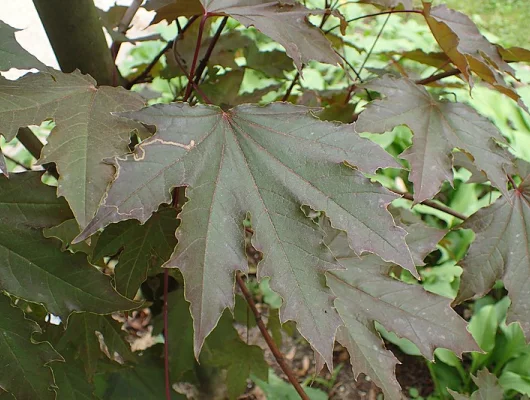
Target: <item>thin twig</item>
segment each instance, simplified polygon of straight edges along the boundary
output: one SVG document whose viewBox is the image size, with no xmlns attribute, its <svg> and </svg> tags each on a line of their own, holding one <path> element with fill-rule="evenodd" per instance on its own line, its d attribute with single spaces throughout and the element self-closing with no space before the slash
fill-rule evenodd
<svg viewBox="0 0 530 400">
<path fill-rule="evenodd" d="M 455 68 L 441 73 L 430 76 L 426 78 L 415 81 L 416 84 L 425 85 L 435 82 L 444 78 L 457 75 L 461 73 L 461 71 L 460 70 Z"/>
<path fill-rule="evenodd" d="M 283 372 L 285 373 L 289 381 L 303 400 L 309 400 L 309 398 L 301 386 L 293 372 L 285 361 L 284 357 L 276 345 L 269 333 L 261 317 L 260 313 L 257 309 L 254 301 L 242 277 L 240 272 L 237 272 L 236 277 L 237 282 L 256 320 L 257 325 L 267 344 L 270 349 Z"/>
<path fill-rule="evenodd" d="M 128 7 L 119 23 L 117 31 L 122 34 L 126 33 L 135 15 L 142 4 L 143 0 L 133 0 L 130 6 Z M 122 41 L 113 41 L 111 48 L 111 53 L 114 61 L 116 59 L 117 55 L 122 44 Z"/>
<path fill-rule="evenodd" d="M 10 161 L 18 166 L 19 166 L 25 169 L 25 170 L 29 170 L 32 168 L 27 166 L 15 159 L 11 157 L 6 154 L 3 154 L 3 155 L 5 159 Z"/>
<path fill-rule="evenodd" d="M 144 81 L 154 67 L 162 56 L 166 52 L 173 47 L 174 42 L 178 41 L 183 33 L 189 28 L 198 17 L 199 16 L 192 16 L 174 39 L 166 43 L 166 45 L 155 57 L 151 62 L 145 69 L 145 70 L 125 86 L 126 88 L 130 89 L 133 85 Z"/>
<path fill-rule="evenodd" d="M 514 190 L 518 190 L 518 186 L 510 174 L 507 174 L 507 177 L 512 186 Z"/>
<path fill-rule="evenodd" d="M 288 101 L 289 96 L 290 96 L 292 91 L 298 80 L 300 76 L 300 72 L 298 70 L 297 72 L 291 83 L 283 97 L 282 100 L 284 102 Z"/>
<path fill-rule="evenodd" d="M 171 389 L 169 369 L 169 347 L 168 336 L 169 338 L 168 329 L 168 298 L 169 276 L 169 269 L 165 268 L 164 271 L 164 277 L 163 300 L 163 310 L 164 332 L 164 360 L 165 382 L 165 391 L 167 400 L 171 400 Z"/>
<path fill-rule="evenodd" d="M 443 212 L 461 220 L 464 221 L 468 218 L 464 215 L 444 205 L 439 204 L 431 200 L 426 200 L 420 203 Z M 415 201 L 413 195 L 409 193 L 400 191 L 399 190 L 389 189 L 391 191 L 402 196 L 404 198 L 411 201 Z"/>
<path fill-rule="evenodd" d="M 209 16 L 208 14 L 204 14 L 201 19 L 198 34 L 197 41 L 192 62 L 189 75 L 191 79 L 189 80 L 187 85 L 186 90 L 183 101 L 186 102 L 191 94 L 198 58 L 202 42 L 202 38 L 206 22 Z"/>
<path fill-rule="evenodd" d="M 359 74 L 361 74 L 367 62 L 370 57 L 386 26 L 388 22 L 391 15 L 391 13 L 389 13 L 383 24 L 374 41 L 371 47 L 363 61 L 359 70 Z"/>
<path fill-rule="evenodd" d="M 211 40 L 208 48 L 204 56 L 200 62 L 195 73 L 195 78 L 194 83 L 199 84 L 202 75 L 207 65 L 212 53 L 215 46 L 220 37 L 223 30 L 227 23 L 228 17 L 224 17 L 221 22 L 217 30 Z"/>
<path fill-rule="evenodd" d="M 390 11 L 385 11 L 361 16 L 348 20 L 345 22 L 350 23 L 361 19 L 383 15 L 387 14 L 404 13 L 410 13 L 423 14 L 423 12 L 419 10 L 388 10 Z M 337 25 L 332 27 L 324 31 L 325 35 L 326 34 L 336 29 L 341 27 L 341 23 Z"/>
<path fill-rule="evenodd" d="M 41 152 L 44 146 L 44 145 L 37 137 L 30 128 L 24 127 L 19 129 L 17 134 L 17 138 L 21 144 L 25 147 L 32 156 L 38 161 L 41 156 Z M 60 178 L 56 168 L 55 164 L 51 163 L 48 163 L 41 166 L 50 174 L 57 179 Z"/>
</svg>

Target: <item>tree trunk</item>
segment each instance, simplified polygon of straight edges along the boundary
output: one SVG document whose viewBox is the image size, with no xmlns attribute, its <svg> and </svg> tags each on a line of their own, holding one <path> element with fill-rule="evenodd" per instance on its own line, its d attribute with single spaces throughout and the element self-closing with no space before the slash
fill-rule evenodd
<svg viewBox="0 0 530 400">
<path fill-rule="evenodd" d="M 115 66 L 103 32 L 96 8 L 92 0 L 33 0 L 41 20 L 54 51 L 62 71 L 69 72 L 79 69 L 82 73 L 89 74 L 101 85 L 107 85 L 116 86 L 120 80 L 119 74 Z"/>
</svg>

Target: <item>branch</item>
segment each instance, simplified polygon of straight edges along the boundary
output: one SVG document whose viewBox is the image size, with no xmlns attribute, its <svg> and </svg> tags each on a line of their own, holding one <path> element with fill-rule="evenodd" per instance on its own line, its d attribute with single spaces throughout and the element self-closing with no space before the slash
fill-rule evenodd
<svg viewBox="0 0 530 400">
<path fill-rule="evenodd" d="M 2 154 L 6 160 L 8 160 L 13 163 L 25 169 L 25 170 L 29 170 L 32 168 L 30 167 L 29 167 L 17 160 L 5 154 Z"/>
<path fill-rule="evenodd" d="M 163 311 L 164 333 L 164 360 L 165 382 L 165 391 L 167 400 L 171 400 L 171 387 L 169 371 L 169 361 L 168 324 L 168 298 L 169 276 L 169 269 L 165 268 L 164 271 L 163 303 Z"/>
<path fill-rule="evenodd" d="M 298 70 L 290 85 L 283 97 L 282 100 L 284 102 L 288 101 L 288 99 L 290 95 L 300 76 L 300 72 Z"/>
<path fill-rule="evenodd" d="M 439 204 L 431 200 L 426 200 L 420 203 L 443 212 L 461 220 L 464 221 L 468 218 L 465 215 L 453 210 L 445 205 Z M 389 189 L 391 191 L 402 196 L 404 198 L 411 201 L 415 201 L 413 195 L 409 193 L 400 191 L 399 190 Z"/>
<path fill-rule="evenodd" d="M 205 13 L 201 19 L 198 34 L 197 41 L 189 75 L 191 79 L 188 82 L 186 89 L 185 95 L 183 101 L 186 102 L 191 94 L 196 68 L 199 53 L 202 42 L 202 38 L 204 30 L 205 24 L 209 15 Z"/>
<path fill-rule="evenodd" d="M 131 4 L 126 11 L 121 20 L 118 26 L 118 32 L 122 34 L 126 33 L 135 15 L 142 4 L 143 0 L 133 0 Z M 121 41 L 113 41 L 111 48 L 111 53 L 114 61 L 116 58 L 122 43 Z"/>
<path fill-rule="evenodd" d="M 186 25 L 182 28 L 174 39 L 166 43 L 166 45 L 155 57 L 151 62 L 145 69 L 145 70 L 130 82 L 125 85 L 126 89 L 130 89 L 133 85 L 144 81 L 159 60 L 168 50 L 172 48 L 174 43 L 177 42 L 184 33 L 193 23 L 199 16 L 193 16 L 187 21 Z"/>
<path fill-rule="evenodd" d="M 78 69 L 85 74 L 89 74 L 96 80 L 99 85 L 116 85 L 121 77 L 118 72 L 106 41 L 101 23 L 93 0 L 78 0 L 74 1 L 56 0 L 32 0 L 35 6 L 62 71 L 68 73 Z"/>
<path fill-rule="evenodd" d="M 221 23 L 213 37 L 208 48 L 195 73 L 195 84 L 198 84 L 210 58 L 214 48 L 227 22 L 228 17 L 224 17 Z"/>
<path fill-rule="evenodd" d="M 236 274 L 236 280 L 256 320 L 258 327 L 275 358 L 283 372 L 287 375 L 289 381 L 303 400 L 310 400 L 306 393 L 304 391 L 294 374 L 290 368 L 286 363 L 282 354 L 274 342 L 267 329 L 261 317 L 260 313 L 257 309 L 253 299 L 244 281 L 239 270 Z"/>
<path fill-rule="evenodd" d="M 461 71 L 460 70 L 455 68 L 441 73 L 430 76 L 426 78 L 415 81 L 416 84 L 425 85 L 435 82 L 444 78 L 457 75 L 461 73 Z"/>
<path fill-rule="evenodd" d="M 423 12 L 419 10 L 388 10 L 390 11 L 386 11 L 360 16 L 346 21 L 348 24 L 355 21 L 366 18 L 373 17 L 381 15 L 389 14 L 402 13 L 410 13 L 423 14 Z M 325 34 L 329 33 L 334 30 L 338 28 L 340 28 L 340 24 L 337 25 L 332 27 L 324 31 Z"/>
<path fill-rule="evenodd" d="M 42 142 L 38 139 L 31 129 L 27 127 L 23 127 L 18 130 L 17 137 L 19 141 L 37 161 L 40 158 L 42 149 L 44 146 Z M 49 173 L 57 179 L 59 179 L 59 175 L 56 169 L 55 164 L 50 163 L 42 165 L 46 170 Z"/>
</svg>

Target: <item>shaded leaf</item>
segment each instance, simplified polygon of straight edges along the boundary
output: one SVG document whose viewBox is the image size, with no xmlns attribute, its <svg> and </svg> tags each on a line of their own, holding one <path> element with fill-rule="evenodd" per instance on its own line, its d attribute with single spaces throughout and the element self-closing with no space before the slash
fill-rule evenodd
<svg viewBox="0 0 530 400">
<path fill-rule="evenodd" d="M 525 177 L 523 181 L 517 189 L 510 191 L 508 197 L 501 197 L 492 205 L 482 209 L 468 219 L 462 227 L 473 229 L 476 236 L 465 259 L 460 264 L 463 270 L 459 292 L 456 301 L 460 302 L 470 298 L 481 297 L 487 293 L 499 279 L 503 280 L 512 304 L 508 310 L 507 323 L 518 321 L 522 327 L 526 337 L 530 339 L 530 313 L 527 300 L 530 296 L 530 288 L 527 283 L 530 278 L 528 267 L 530 263 L 530 242 L 529 238 L 530 224 L 530 208 L 529 204 L 530 192 L 530 175 Z"/>
<path fill-rule="evenodd" d="M 125 221 L 119 224 L 110 226 L 101 234 L 95 247 L 93 256 L 94 262 L 106 256 L 116 255 L 122 248 L 115 271 L 116 289 L 125 296 L 129 298 L 134 298 L 141 284 L 147 277 L 149 270 L 159 268 L 164 262 L 168 260 L 176 244 L 175 231 L 178 225 L 176 209 L 166 208 L 154 214 L 143 226 L 136 221 Z"/>
<path fill-rule="evenodd" d="M 478 389 L 469 396 L 459 394 L 449 389 L 448 390 L 455 400 L 464 400 L 468 399 L 473 400 L 496 400 L 504 398 L 504 389 L 499 385 L 497 377 L 486 369 L 482 370 L 478 371 L 476 377 L 472 375 L 473 382 L 477 385 Z"/>
<path fill-rule="evenodd" d="M 372 184 L 357 171 L 347 166 L 345 162 L 367 172 L 386 166 L 400 166 L 378 146 L 354 133 L 351 125 L 340 125 L 320 121 L 310 114 L 307 108 L 281 103 L 260 107 L 245 104 L 225 113 L 212 106 L 190 107 L 182 102 L 169 105 L 158 105 L 127 115 L 158 127 L 158 133 L 137 147 L 135 154 L 116 161 L 116 179 L 95 218 L 77 240 L 81 240 L 110 223 L 134 217 L 144 223 L 160 203 L 171 202 L 170 192 L 173 187 L 189 185 L 186 194 L 189 199 L 180 216 L 182 222 L 177 235 L 180 242 L 166 267 L 177 267 L 182 271 L 186 284 L 186 298 L 190 300 L 195 330 L 195 348 L 198 353 L 205 338 L 212 329 L 226 307 L 232 308 L 234 303 L 234 274 L 236 270 L 247 271 L 243 221 L 250 212 L 254 233 L 252 245 L 265 256 L 258 269 L 259 277 L 271 276 L 270 287 L 286 300 L 281 309 L 282 321 L 295 320 L 301 333 L 331 363 L 332 339 L 339 321 L 332 307 L 332 298 L 324 283 L 322 271 L 338 267 L 321 241 L 322 234 L 300 209 L 302 203 L 327 213 L 336 227 L 348 232 L 350 245 L 358 252 L 374 252 L 415 272 L 411 256 L 404 241 L 404 230 L 395 226 L 386 206 L 397 196 L 376 184 Z"/>
<path fill-rule="evenodd" d="M 450 308 L 450 299 L 427 292 L 420 285 L 409 285 L 388 276 L 393 264 L 385 262 L 373 255 L 358 257 L 350 250 L 344 233 L 331 229 L 324 220 L 324 228 L 328 234 L 326 242 L 337 259 L 347 269 L 343 271 L 330 271 L 326 273 L 328 285 L 337 297 L 334 303 L 344 324 L 340 329 L 337 338 L 349 351 L 355 378 L 361 373 L 368 374 L 390 399 L 400 398 L 401 389 L 395 377 L 394 372 L 397 361 L 391 352 L 385 349 L 379 335 L 375 329 L 374 322 L 378 322 L 388 330 L 413 342 L 425 357 L 432 359 L 434 348 L 441 347 L 449 349 L 458 354 L 469 351 L 479 351 L 478 347 L 466 328 L 466 323 Z M 429 251 L 422 247 L 420 254 L 424 254 Z"/>
<path fill-rule="evenodd" d="M 53 371 L 57 387 L 57 400 L 97 400 L 96 396 L 93 394 L 95 387 L 88 382 L 82 368 L 76 363 L 67 361 L 66 363 L 55 363 L 53 366 Z"/>
<path fill-rule="evenodd" d="M 246 391 L 247 379 L 252 375 L 262 380 L 268 380 L 268 365 L 264 358 L 264 352 L 259 346 L 247 344 L 241 340 L 237 331 L 233 326 L 231 315 L 226 311 L 217 326 L 209 337 L 206 343 L 209 351 L 206 358 L 206 362 L 218 367 L 227 369 L 226 383 L 228 391 L 228 395 L 230 399 L 235 399 Z"/>
<path fill-rule="evenodd" d="M 435 38 L 440 46 L 464 76 L 471 86 L 473 86 L 472 72 L 478 75 L 481 79 L 490 84 L 493 88 L 517 101 L 520 106 L 526 108 L 515 89 L 507 85 L 502 75 L 504 73 L 515 77 L 515 71 L 503 60 L 496 46 L 490 43 L 480 32 L 477 27 L 467 15 L 448 8 L 444 5 L 432 7 L 431 3 L 424 1 L 424 16 Z"/>
<path fill-rule="evenodd" d="M 85 310 L 103 313 L 109 313 L 114 311 L 135 308 L 138 304 L 128 300 L 116 293 L 110 284 L 110 280 L 89 264 L 85 255 L 62 253 L 58 241 L 45 239 L 40 231 L 33 228 L 55 225 L 70 217 L 71 214 L 64 200 L 55 198 L 54 188 L 45 185 L 40 182 L 41 173 L 27 172 L 20 174 L 13 174 L 11 178 L 0 177 L 0 276 L 1 288 L 14 295 L 36 303 L 43 303 L 50 313 L 66 318 L 72 311 Z"/>
<path fill-rule="evenodd" d="M 110 359 L 118 362 L 122 364 L 127 361 L 135 362 L 136 359 L 130 348 L 129 343 L 124 340 L 125 333 L 121 328 L 121 324 L 114 320 L 109 316 L 98 315 L 85 312 L 86 313 L 76 313 L 71 316 L 69 320 L 69 324 L 64 334 L 59 340 L 56 346 L 57 350 L 61 352 L 65 351 L 72 352 L 75 359 L 79 359 L 83 364 L 84 369 L 87 379 L 92 380 L 94 375 L 99 370 L 98 365 L 101 359 Z M 101 334 L 104 352 L 101 348 L 102 344 L 97 333 Z"/>
<path fill-rule="evenodd" d="M 139 363 L 133 367 L 124 368 L 116 372 L 96 375 L 95 379 L 97 396 L 103 400 L 119 400 L 142 399 L 165 399 L 165 389 L 163 364 L 162 360 L 154 355 L 153 349 L 148 349 L 139 357 Z M 186 397 L 171 390 L 170 395 L 171 400 L 184 400 Z"/>
<path fill-rule="evenodd" d="M 292 58 L 299 71 L 304 64 L 311 60 L 332 64 L 341 63 L 341 59 L 332 48 L 331 44 L 319 30 L 307 21 L 308 15 L 325 14 L 326 10 L 311 10 L 293 0 L 272 1 L 268 0 L 210 0 L 198 0 L 188 1 L 184 6 L 180 1 L 156 0 L 151 0 L 146 7 L 150 10 L 157 10 L 157 15 L 153 22 L 158 22 L 163 19 L 172 20 L 180 16 L 199 14 L 227 15 L 234 18 L 247 27 L 252 26 L 282 45 L 286 50 L 287 55 Z"/>
<path fill-rule="evenodd" d="M 285 52 L 277 50 L 267 51 L 262 51 L 253 43 L 245 48 L 245 58 L 247 67 L 260 71 L 266 74 L 267 76 L 275 78 L 284 78 L 284 71 L 289 71 L 293 69 L 293 64 L 291 59 L 287 56 Z"/>
<path fill-rule="evenodd" d="M 386 99 L 373 102 L 360 115 L 356 125 L 356 131 L 363 132 L 384 133 L 399 125 L 407 125 L 413 133 L 412 146 L 402 153 L 402 157 L 410 162 L 411 168 L 410 179 L 414 185 L 414 201 L 419 203 L 434 196 L 439 190 L 443 182 L 447 180 L 452 183 L 453 178 L 451 153 L 455 147 L 473 156 L 476 167 L 485 172 L 489 179 L 501 192 L 506 193 L 507 178 L 504 170 L 505 166 L 511 163 L 511 156 L 494 141 L 504 142 L 496 127 L 487 119 L 481 116 L 469 106 L 435 99 L 421 86 L 407 79 L 399 79 L 386 76 L 369 83 L 367 87 L 385 95 Z"/>
<path fill-rule="evenodd" d="M 17 41 L 14 33 L 20 30 L 16 29 L 5 23 L 0 20 L 0 71 L 6 71 L 12 68 L 25 69 L 30 69 L 35 68 L 40 69 L 44 69 L 47 67 L 40 62 L 37 58 L 25 50 Z"/>
<path fill-rule="evenodd" d="M 88 255 L 92 255 L 93 250 L 89 244 L 85 242 L 80 243 L 71 245 L 71 241 L 80 233 L 78 222 L 74 219 L 70 219 L 65 221 L 59 225 L 49 228 L 44 228 L 43 233 L 44 237 L 49 238 L 56 238 L 60 240 L 62 244 L 61 250 L 66 251 L 68 250 L 74 253 L 79 252 L 84 253 Z"/>
<path fill-rule="evenodd" d="M 143 101 L 139 95 L 121 88 L 102 87 L 98 89 L 94 80 L 89 75 L 83 75 L 77 71 L 71 74 L 65 74 L 49 69 L 46 73 L 28 74 L 16 81 L 9 81 L 0 77 L 0 131 L 9 142 L 17 133 L 18 128 L 30 125 L 40 125 L 45 119 L 54 119 L 56 124 L 41 155 L 40 164 L 55 162 L 60 176 L 58 190 L 58 195 L 67 199 L 80 226 L 84 227 L 93 216 L 109 182 L 112 180 L 113 168 L 102 161 L 106 158 L 120 155 L 128 152 L 130 132 L 136 129 L 143 132 L 144 128 L 139 124 L 112 115 L 111 112 L 134 110 L 143 107 Z"/>
<path fill-rule="evenodd" d="M 41 333 L 39 325 L 32 321 L 25 319 L 22 311 L 12 306 L 7 296 L 0 294 L 0 352 L 0 387 L 13 395 L 16 399 L 23 400 L 48 399 L 52 400 L 56 397 L 53 388 L 55 384 L 53 374 L 48 365 L 54 361 L 63 361 L 62 357 L 53 348 L 48 342 L 35 343 L 30 339 L 35 332 Z"/>
</svg>

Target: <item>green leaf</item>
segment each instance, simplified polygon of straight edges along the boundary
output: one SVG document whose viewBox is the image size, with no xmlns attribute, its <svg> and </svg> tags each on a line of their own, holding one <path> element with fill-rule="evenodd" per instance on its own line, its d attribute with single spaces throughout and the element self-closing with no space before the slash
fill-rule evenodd
<svg viewBox="0 0 530 400">
<path fill-rule="evenodd" d="M 84 253 L 88 255 L 92 255 L 93 250 L 89 244 L 85 242 L 80 243 L 72 245 L 71 242 L 80 232 L 78 222 L 74 219 L 69 219 L 58 225 L 54 227 L 44 229 L 43 232 L 44 237 L 49 238 L 56 238 L 60 240 L 62 244 L 61 250 L 64 251 L 68 250 L 74 253 L 79 252 Z"/>
<path fill-rule="evenodd" d="M 232 319 L 229 313 L 225 311 L 217 326 L 209 337 L 206 343 L 208 350 L 207 357 L 205 362 L 218 367 L 227 369 L 226 383 L 228 391 L 228 395 L 230 399 L 235 399 L 245 392 L 247 381 L 251 374 L 261 380 L 267 380 L 268 369 L 268 365 L 264 358 L 263 350 L 259 346 L 247 344 L 241 340 L 237 331 L 233 326 Z"/>
<path fill-rule="evenodd" d="M 504 392 L 499 383 L 497 377 L 493 374 L 489 373 L 487 369 L 479 370 L 476 376 L 471 376 L 478 389 L 468 397 L 457 393 L 449 389 L 448 390 L 455 400 L 464 400 L 468 399 L 473 400 L 496 400 L 504 398 Z"/>
<path fill-rule="evenodd" d="M 79 359 L 83 364 L 86 376 L 90 381 L 98 370 L 98 365 L 101 359 L 108 359 L 118 362 L 122 364 L 127 361 L 134 362 L 137 360 L 132 352 L 129 344 L 124 338 L 125 333 L 121 328 L 121 324 L 114 320 L 109 316 L 98 315 L 84 312 L 86 313 L 76 313 L 71 316 L 69 320 L 69 324 L 63 336 L 58 341 L 56 346 L 57 350 L 61 352 L 65 351 L 72 352 L 75 359 Z M 102 351 L 102 346 L 105 351 Z"/>
<path fill-rule="evenodd" d="M 307 108 L 278 103 L 263 107 L 243 105 L 226 112 L 210 106 L 191 107 L 180 102 L 169 105 L 157 105 L 127 116 L 158 126 L 158 134 L 138 146 L 134 154 L 116 161 L 116 178 L 95 218 L 76 240 L 82 240 L 110 223 L 132 218 L 145 222 L 160 203 L 170 203 L 172 187 L 189 185 L 186 195 L 189 199 L 180 216 L 182 222 L 177 232 L 179 244 L 166 266 L 180 268 L 185 279 L 186 297 L 191 303 L 195 332 L 195 350 L 198 355 L 204 339 L 213 328 L 225 308 L 234 308 L 234 274 L 236 270 L 247 271 L 243 222 L 250 212 L 254 233 L 252 245 L 265 256 L 258 269 L 258 279 L 269 275 L 271 288 L 286 300 L 281 309 L 281 321 L 294 320 L 302 334 L 331 365 L 333 339 L 339 320 L 332 306 L 332 297 L 324 282 L 323 271 L 338 267 L 326 246 L 322 244 L 322 233 L 300 208 L 303 204 L 326 213 L 337 228 L 347 231 L 350 246 L 357 252 L 374 252 L 415 272 L 411 255 L 404 241 L 405 231 L 395 226 L 386 206 L 397 196 L 376 184 L 372 184 L 358 172 L 345 164 L 354 165 L 368 173 L 385 166 L 399 165 L 378 146 L 354 133 L 351 125 L 341 125 L 320 121 L 310 114 Z"/>
<path fill-rule="evenodd" d="M 157 10 L 157 15 L 153 22 L 158 22 L 164 19 L 171 21 L 180 16 L 199 14 L 229 15 L 247 27 L 252 26 L 282 45 L 286 50 L 287 55 L 292 59 L 299 70 L 311 60 L 332 64 L 341 63 L 341 59 L 335 52 L 328 41 L 319 29 L 310 24 L 307 20 L 310 15 L 324 14 L 326 10 L 311 10 L 293 0 L 282 0 L 281 3 L 268 0 L 254 0 L 250 2 L 246 0 L 199 0 L 188 1 L 186 5 L 179 5 L 180 1 L 156 0 L 151 0 L 146 7 L 150 10 Z M 195 14 L 189 14 L 190 10 Z"/>
<path fill-rule="evenodd" d="M 94 250 L 93 258 L 94 262 L 105 256 L 111 256 L 116 254 L 122 249 L 115 272 L 116 289 L 125 296 L 129 298 L 134 298 L 141 284 L 147 277 L 149 270 L 155 270 L 168 260 L 176 244 L 175 231 L 178 225 L 176 209 L 166 208 L 153 215 L 143 226 L 136 221 L 125 221 L 119 224 L 108 227 L 100 236 Z"/>
<path fill-rule="evenodd" d="M 502 74 L 508 74 L 515 78 L 515 72 L 502 58 L 496 46 L 492 44 L 482 35 L 477 27 L 467 15 L 448 8 L 444 5 L 433 7 L 431 3 L 424 1 L 424 16 L 436 40 L 442 49 L 461 72 L 472 88 L 473 80 L 471 76 L 471 71 L 475 73 L 484 81 L 490 84 L 493 88 L 515 100 L 522 107 L 527 109 L 516 90 L 504 81 Z"/>
<path fill-rule="evenodd" d="M 36 332 L 40 333 L 41 329 L 38 324 L 24 318 L 24 314 L 18 309 L 12 306 L 7 296 L 0 294 L 0 352 L 0 387 L 11 394 L 17 399 L 21 400 L 50 399 L 55 399 L 55 391 L 51 388 L 55 386 L 54 377 L 48 364 L 54 361 L 63 361 L 62 357 L 47 342 L 36 343 L 31 340 L 31 336 Z"/>
<path fill-rule="evenodd" d="M 492 205 L 482 209 L 468 219 L 462 227 L 473 229 L 476 235 L 475 240 L 472 244 L 466 257 L 460 264 L 463 270 L 459 292 L 456 301 L 461 302 L 470 298 L 477 298 L 486 294 L 493 286 L 497 280 L 501 279 L 508 292 L 511 303 L 507 317 L 507 323 L 519 322 L 527 338 L 530 338 L 530 313 L 526 302 L 530 296 L 530 289 L 526 283 L 529 278 L 529 272 L 527 267 L 530 263 L 530 241 L 528 232 L 530 231 L 530 207 L 528 201 L 530 194 L 530 175 L 527 175 L 517 189 L 510 191 L 508 197 L 501 197 Z"/>
<path fill-rule="evenodd" d="M 440 189 L 443 182 L 447 180 L 452 183 L 453 178 L 451 153 L 455 147 L 473 156 L 475 165 L 486 174 L 494 186 L 506 194 L 507 178 L 503 168 L 512 162 L 511 156 L 494 141 L 504 142 L 496 127 L 488 120 L 477 113 L 468 105 L 435 100 L 424 87 L 406 79 L 397 79 L 390 76 L 386 76 L 369 83 L 367 87 L 385 95 L 386 99 L 373 102 L 361 113 L 356 125 L 356 131 L 361 132 L 383 133 L 399 125 L 407 125 L 413 133 L 413 143 L 401 156 L 411 163 L 410 179 L 414 185 L 414 201 L 419 203 L 434 196 Z"/>
<path fill-rule="evenodd" d="M 133 367 L 124 368 L 116 372 L 96 375 L 95 379 L 96 389 L 96 395 L 103 400 L 119 400 L 142 399 L 166 399 L 165 391 L 163 363 L 161 359 L 156 357 L 152 349 L 148 349 L 139 357 L 139 363 Z M 186 397 L 171 390 L 170 392 L 171 400 L 184 400 Z"/>
<path fill-rule="evenodd" d="M 28 74 L 16 81 L 9 81 L 0 77 L 0 133 L 4 135 L 8 141 L 15 137 L 19 128 L 31 125 L 40 125 L 45 119 L 53 119 L 56 124 L 41 155 L 40 164 L 55 162 L 60 175 L 57 195 L 66 197 L 81 228 L 92 218 L 109 182 L 113 179 L 113 167 L 104 163 L 104 159 L 127 153 L 130 134 L 134 129 L 144 132 L 144 128 L 140 124 L 112 115 L 112 112 L 135 110 L 143 107 L 143 101 L 139 95 L 121 88 L 102 87 L 96 88 L 96 83 L 89 75 L 83 75 L 77 71 L 71 74 L 64 74 L 49 68 L 47 73 Z"/>
<path fill-rule="evenodd" d="M 251 378 L 264 392 L 267 399 L 284 400 L 296 400 L 300 399 L 300 395 L 296 391 L 290 383 L 284 381 L 276 375 L 274 374 L 273 370 L 269 370 L 268 383 L 256 377 Z M 328 399 L 328 395 L 321 390 L 308 387 L 304 387 L 303 389 L 311 400 L 324 400 Z"/>
<path fill-rule="evenodd" d="M 1 172 L 4 176 L 9 177 L 9 173 L 8 171 L 6 162 L 5 157 L 0 148 L 0 174 Z"/>
<path fill-rule="evenodd" d="M 32 302 L 44 304 L 49 312 L 66 319 L 71 312 L 83 310 L 101 313 L 109 313 L 115 311 L 135 308 L 140 305 L 121 296 L 110 286 L 110 280 L 87 262 L 86 255 L 62 253 L 58 241 L 44 238 L 41 232 L 37 228 L 56 225 L 71 217 L 71 213 L 63 199 L 56 199 L 54 188 L 47 186 L 40 182 L 41 173 L 27 172 L 20 174 L 15 174 L 9 179 L 0 176 L 0 275 L 1 289 Z"/>
<path fill-rule="evenodd" d="M 81 366 L 73 362 L 68 361 L 64 363 L 55 363 L 53 366 L 53 372 L 57 386 L 57 400 L 97 400 L 96 396 L 93 394 L 95 387 L 88 382 Z"/>
<path fill-rule="evenodd" d="M 470 351 L 479 351 L 478 347 L 466 328 L 466 323 L 450 306 L 450 299 L 427 292 L 419 285 L 410 285 L 389 277 L 392 264 L 384 261 L 373 255 L 358 257 L 349 248 L 344 233 L 330 228 L 324 220 L 324 228 L 328 234 L 326 242 L 337 259 L 347 269 L 343 271 L 330 271 L 326 273 L 328 285 L 336 296 L 334 304 L 344 324 L 340 329 L 336 339 L 348 348 L 355 377 L 360 373 L 368 374 L 389 398 L 400 398 L 401 389 L 394 375 L 395 366 L 397 362 L 392 353 L 385 349 L 381 339 L 374 326 L 374 321 L 378 322 L 388 330 L 414 343 L 425 357 L 433 360 L 433 350 L 438 347 L 449 349 L 458 354 Z"/>
<path fill-rule="evenodd" d="M 37 68 L 38 69 L 44 69 L 47 67 L 43 64 L 35 57 L 20 46 L 15 37 L 15 32 L 20 31 L 1 21 L 0 22 L 0 71 L 6 71 L 12 68 L 25 69 Z"/>
</svg>

